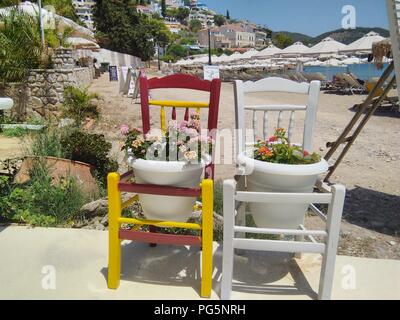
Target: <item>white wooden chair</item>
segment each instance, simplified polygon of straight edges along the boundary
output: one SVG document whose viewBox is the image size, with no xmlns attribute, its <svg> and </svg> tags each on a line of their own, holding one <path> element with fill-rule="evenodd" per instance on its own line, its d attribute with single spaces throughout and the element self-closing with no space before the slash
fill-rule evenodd
<svg viewBox="0 0 400 320">
<path fill-rule="evenodd" d="M 330 299 L 334 272 L 335 261 L 345 194 L 345 188 L 341 185 L 328 186 L 319 181 L 316 185 L 320 192 L 308 193 L 294 193 L 252 192 L 246 191 L 246 181 L 245 176 L 236 176 L 235 180 L 224 180 L 223 193 L 224 227 L 223 246 L 223 261 L 221 295 L 221 299 L 230 299 L 232 287 L 233 273 L 234 249 L 240 249 L 297 253 L 298 258 L 300 253 L 321 253 L 323 257 L 318 298 L 323 299 Z M 235 81 L 236 128 L 239 132 L 236 146 L 238 152 L 242 152 L 246 149 L 246 145 L 251 145 L 255 142 L 257 121 L 256 112 L 263 111 L 263 136 L 266 140 L 268 136 L 268 112 L 274 111 L 279 112 L 277 128 L 281 126 L 283 111 L 290 111 L 290 117 L 288 133 L 291 139 L 294 128 L 294 115 L 296 111 L 306 111 L 302 144 L 304 150 L 312 151 L 312 137 L 316 116 L 320 84 L 318 80 L 310 83 L 297 83 L 290 80 L 278 78 L 267 78 L 256 82 L 249 82 Z M 246 205 L 249 202 L 274 203 L 295 203 L 308 204 L 313 211 L 326 222 L 325 230 L 306 230 L 303 224 L 296 229 L 246 227 Z M 269 105 L 245 106 L 245 94 L 255 92 L 269 92 L 287 92 L 308 94 L 308 102 L 306 106 L 292 105 Z M 245 238 L 245 234 L 261 234 L 294 236 L 294 240 L 266 240 Z M 246 144 L 245 125 L 245 110 L 253 111 L 252 127 L 254 140 Z M 317 208 L 314 204 L 328 204 L 327 216 Z M 318 242 L 314 237 L 323 238 L 323 242 Z"/>
</svg>

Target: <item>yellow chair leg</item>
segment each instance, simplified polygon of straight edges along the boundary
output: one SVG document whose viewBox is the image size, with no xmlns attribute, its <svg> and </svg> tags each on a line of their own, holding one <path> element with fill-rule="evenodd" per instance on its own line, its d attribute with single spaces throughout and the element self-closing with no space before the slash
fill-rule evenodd
<svg viewBox="0 0 400 320">
<path fill-rule="evenodd" d="M 213 243 L 213 180 L 209 179 L 202 180 L 202 268 L 201 291 L 201 296 L 208 299 L 211 295 L 212 283 L 212 273 Z"/>
<path fill-rule="evenodd" d="M 108 201 L 109 233 L 109 250 L 108 273 L 108 288 L 113 289 L 118 289 L 120 281 L 121 265 L 121 245 L 119 237 L 119 224 L 118 220 L 121 215 L 121 194 L 118 189 L 118 185 L 120 178 L 119 173 L 110 173 L 107 178 L 108 184 Z"/>
</svg>

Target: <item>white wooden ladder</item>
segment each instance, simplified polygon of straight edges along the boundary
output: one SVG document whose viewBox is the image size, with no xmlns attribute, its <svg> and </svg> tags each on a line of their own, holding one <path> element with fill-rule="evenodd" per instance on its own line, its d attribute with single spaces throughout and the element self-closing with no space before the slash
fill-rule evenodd
<svg viewBox="0 0 400 320">
<path fill-rule="evenodd" d="M 387 6 L 388 18 L 390 33 L 390 37 L 392 45 L 392 52 L 394 60 L 397 85 L 398 94 L 400 97 L 400 0 L 387 0 Z"/>
</svg>

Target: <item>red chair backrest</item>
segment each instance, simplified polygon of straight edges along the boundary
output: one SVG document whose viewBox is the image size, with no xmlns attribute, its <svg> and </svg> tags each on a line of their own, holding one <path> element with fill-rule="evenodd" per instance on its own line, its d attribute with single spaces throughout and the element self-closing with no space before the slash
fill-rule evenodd
<svg viewBox="0 0 400 320">
<path fill-rule="evenodd" d="M 208 129 L 215 139 L 215 130 L 217 129 L 219 105 L 220 98 L 221 82 L 218 78 L 211 81 L 203 80 L 191 75 L 185 74 L 176 74 L 160 78 L 154 78 L 148 79 L 145 73 L 141 71 L 140 80 L 140 86 L 141 108 L 143 132 L 147 134 L 150 130 L 150 120 L 149 97 L 149 90 L 156 89 L 188 89 L 209 92 L 208 123 Z M 174 107 L 172 114 L 173 119 L 176 119 L 175 109 Z M 188 107 L 185 114 L 186 121 L 188 117 Z M 213 163 L 211 166 L 212 171 L 211 175 L 213 176 Z"/>
</svg>

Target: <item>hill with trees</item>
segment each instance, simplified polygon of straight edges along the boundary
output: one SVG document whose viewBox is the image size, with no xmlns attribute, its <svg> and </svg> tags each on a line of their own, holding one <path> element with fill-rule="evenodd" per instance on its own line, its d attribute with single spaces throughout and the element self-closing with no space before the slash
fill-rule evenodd
<svg viewBox="0 0 400 320">
<path fill-rule="evenodd" d="M 300 41 L 307 45 L 314 45 L 322 40 L 327 37 L 331 37 L 335 40 L 340 42 L 344 44 L 349 44 L 357 40 L 369 32 L 372 31 L 379 33 L 382 37 L 389 37 L 390 35 L 388 30 L 382 28 L 376 27 L 357 27 L 359 28 L 346 30 L 344 29 L 338 29 L 324 33 L 316 37 L 312 37 L 301 33 L 297 33 L 289 32 L 285 31 L 273 32 L 273 38 L 277 37 L 278 34 L 283 34 L 292 39 L 293 42 Z"/>
</svg>

